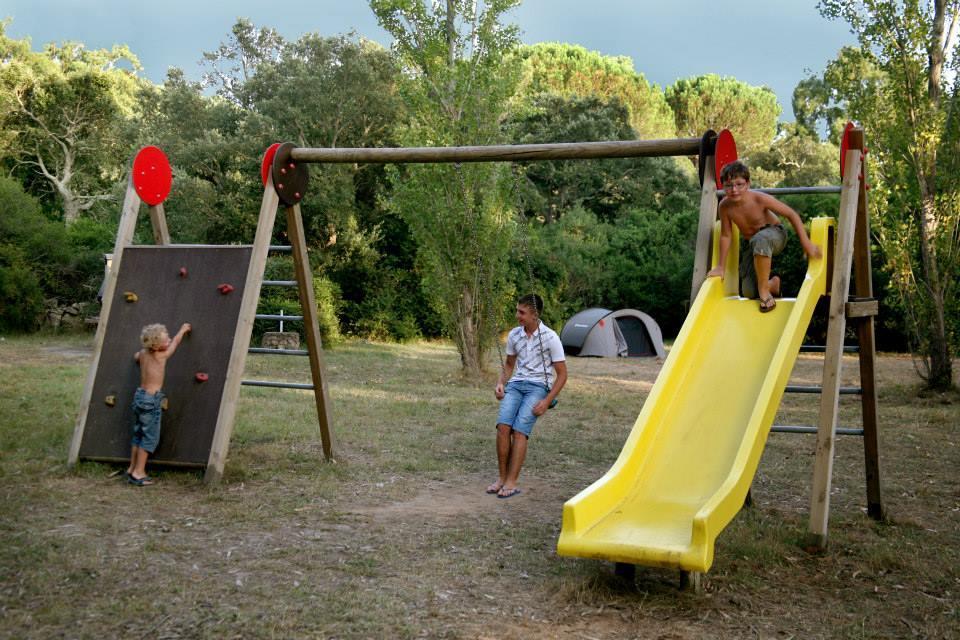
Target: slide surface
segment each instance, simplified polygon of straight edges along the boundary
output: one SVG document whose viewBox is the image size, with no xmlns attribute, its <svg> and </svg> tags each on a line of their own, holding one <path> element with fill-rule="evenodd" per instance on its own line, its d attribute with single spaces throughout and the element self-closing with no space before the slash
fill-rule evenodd
<svg viewBox="0 0 960 640">
<path fill-rule="evenodd" d="M 703 284 L 668 357 L 616 462 L 604 476 L 564 504 L 558 554 L 704 572 L 712 565 L 715 539 L 742 507 L 816 303 L 825 292 L 827 281 L 827 244 L 833 219 L 819 218 L 811 221 L 811 240 L 821 248 L 824 257 L 809 261 L 808 272 L 796 299 L 777 299 L 777 309 L 762 315 L 756 301 L 737 297 L 737 238 L 735 232 L 724 280 L 709 278 Z"/>
</svg>

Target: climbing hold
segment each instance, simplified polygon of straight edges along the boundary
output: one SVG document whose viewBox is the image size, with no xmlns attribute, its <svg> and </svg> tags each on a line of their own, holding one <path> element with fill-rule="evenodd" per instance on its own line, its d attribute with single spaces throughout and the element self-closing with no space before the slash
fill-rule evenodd
<svg viewBox="0 0 960 640">
<path fill-rule="evenodd" d="M 168 398 L 164 397 L 161 401 L 160 405 L 161 409 L 162 410 L 166 411 L 167 410 L 169 406 L 169 402 Z"/>
<path fill-rule="evenodd" d="M 221 294 L 225 295 L 230 293 L 235 289 L 232 285 L 225 283 L 218 285 L 217 289 L 219 290 Z"/>
<path fill-rule="evenodd" d="M 206 382 L 209 378 L 208 374 L 203 372 L 197 372 L 195 375 L 195 379 L 196 381 L 201 383 Z"/>
<path fill-rule="evenodd" d="M 188 274 L 186 267 L 181 267 L 179 270 L 179 276 L 182 278 L 186 278 Z"/>
<path fill-rule="evenodd" d="M 137 294 L 131 291 L 125 291 L 123 295 L 127 303 L 133 303 L 138 301 L 138 297 Z"/>
<path fill-rule="evenodd" d="M 116 405 L 116 396 L 114 395 L 109 395 L 105 397 L 104 401 L 107 406 L 112 407 Z"/>
</svg>

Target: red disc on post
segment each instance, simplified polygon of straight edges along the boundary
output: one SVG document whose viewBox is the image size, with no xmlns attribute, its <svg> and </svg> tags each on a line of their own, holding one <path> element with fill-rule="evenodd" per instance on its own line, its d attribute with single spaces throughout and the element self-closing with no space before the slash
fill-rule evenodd
<svg viewBox="0 0 960 640">
<path fill-rule="evenodd" d="M 721 131 L 716 140 L 715 153 L 715 161 L 716 183 L 718 187 L 722 187 L 721 177 L 721 172 L 724 166 L 738 159 L 736 144 L 731 132 L 727 128 Z"/>
<path fill-rule="evenodd" d="M 845 166 L 845 157 L 849 147 L 849 139 L 850 131 L 856 126 L 849 120 L 844 129 L 844 130 L 840 146 L 840 176 L 842 181 L 844 176 Z"/>
<path fill-rule="evenodd" d="M 137 154 L 133 163 L 133 182 L 138 196 L 149 205 L 155 206 L 162 203 L 169 195 L 172 183 L 172 171 L 167 157 L 162 150 L 154 146 L 148 146 L 141 149 Z"/>
<path fill-rule="evenodd" d="M 263 156 L 261 167 L 261 176 L 263 185 L 266 185 L 268 176 L 271 170 L 272 164 L 278 148 L 281 146 L 281 143 L 274 143 L 267 148 Z"/>
</svg>

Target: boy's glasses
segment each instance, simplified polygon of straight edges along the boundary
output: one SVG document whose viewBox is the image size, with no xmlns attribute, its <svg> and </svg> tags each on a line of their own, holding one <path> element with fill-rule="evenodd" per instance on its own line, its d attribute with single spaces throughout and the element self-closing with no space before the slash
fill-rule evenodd
<svg viewBox="0 0 960 640">
<path fill-rule="evenodd" d="M 741 180 L 736 181 L 724 183 L 725 190 L 732 191 L 745 189 L 748 185 L 747 181 Z"/>
</svg>

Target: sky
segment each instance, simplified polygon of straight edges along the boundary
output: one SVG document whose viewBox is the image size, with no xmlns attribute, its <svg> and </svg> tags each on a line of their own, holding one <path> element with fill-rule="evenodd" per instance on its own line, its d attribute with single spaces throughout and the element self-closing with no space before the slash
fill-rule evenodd
<svg viewBox="0 0 960 640">
<path fill-rule="evenodd" d="M 792 121 L 791 95 L 798 82 L 812 73 L 820 73 L 841 47 L 855 42 L 845 23 L 827 20 L 818 14 L 815 0 L 742 0 L 728 4 L 695 0 L 525 0 L 507 18 L 520 27 L 523 43 L 558 42 L 577 44 L 603 54 L 630 57 L 636 70 L 663 89 L 678 79 L 709 73 L 735 77 L 750 84 L 771 87 L 784 110 L 780 120 Z M 90 48 L 106 48 L 125 43 L 140 58 L 146 77 L 155 82 L 162 82 L 169 67 L 183 68 L 188 78 L 199 80 L 202 70 L 199 64 L 203 51 L 214 51 L 227 37 L 238 16 L 249 18 L 255 25 L 273 27 L 290 41 L 309 31 L 331 36 L 351 31 L 387 46 L 392 39 L 378 25 L 365 0 L 285 0 L 281 3 L 247 0 L 166 0 L 162 2 L 139 2 L 128 0 L 5 0 L 0 7 L 0 18 L 12 18 L 6 35 L 18 39 L 30 36 L 35 51 L 48 42 L 80 41 Z"/>
</svg>

